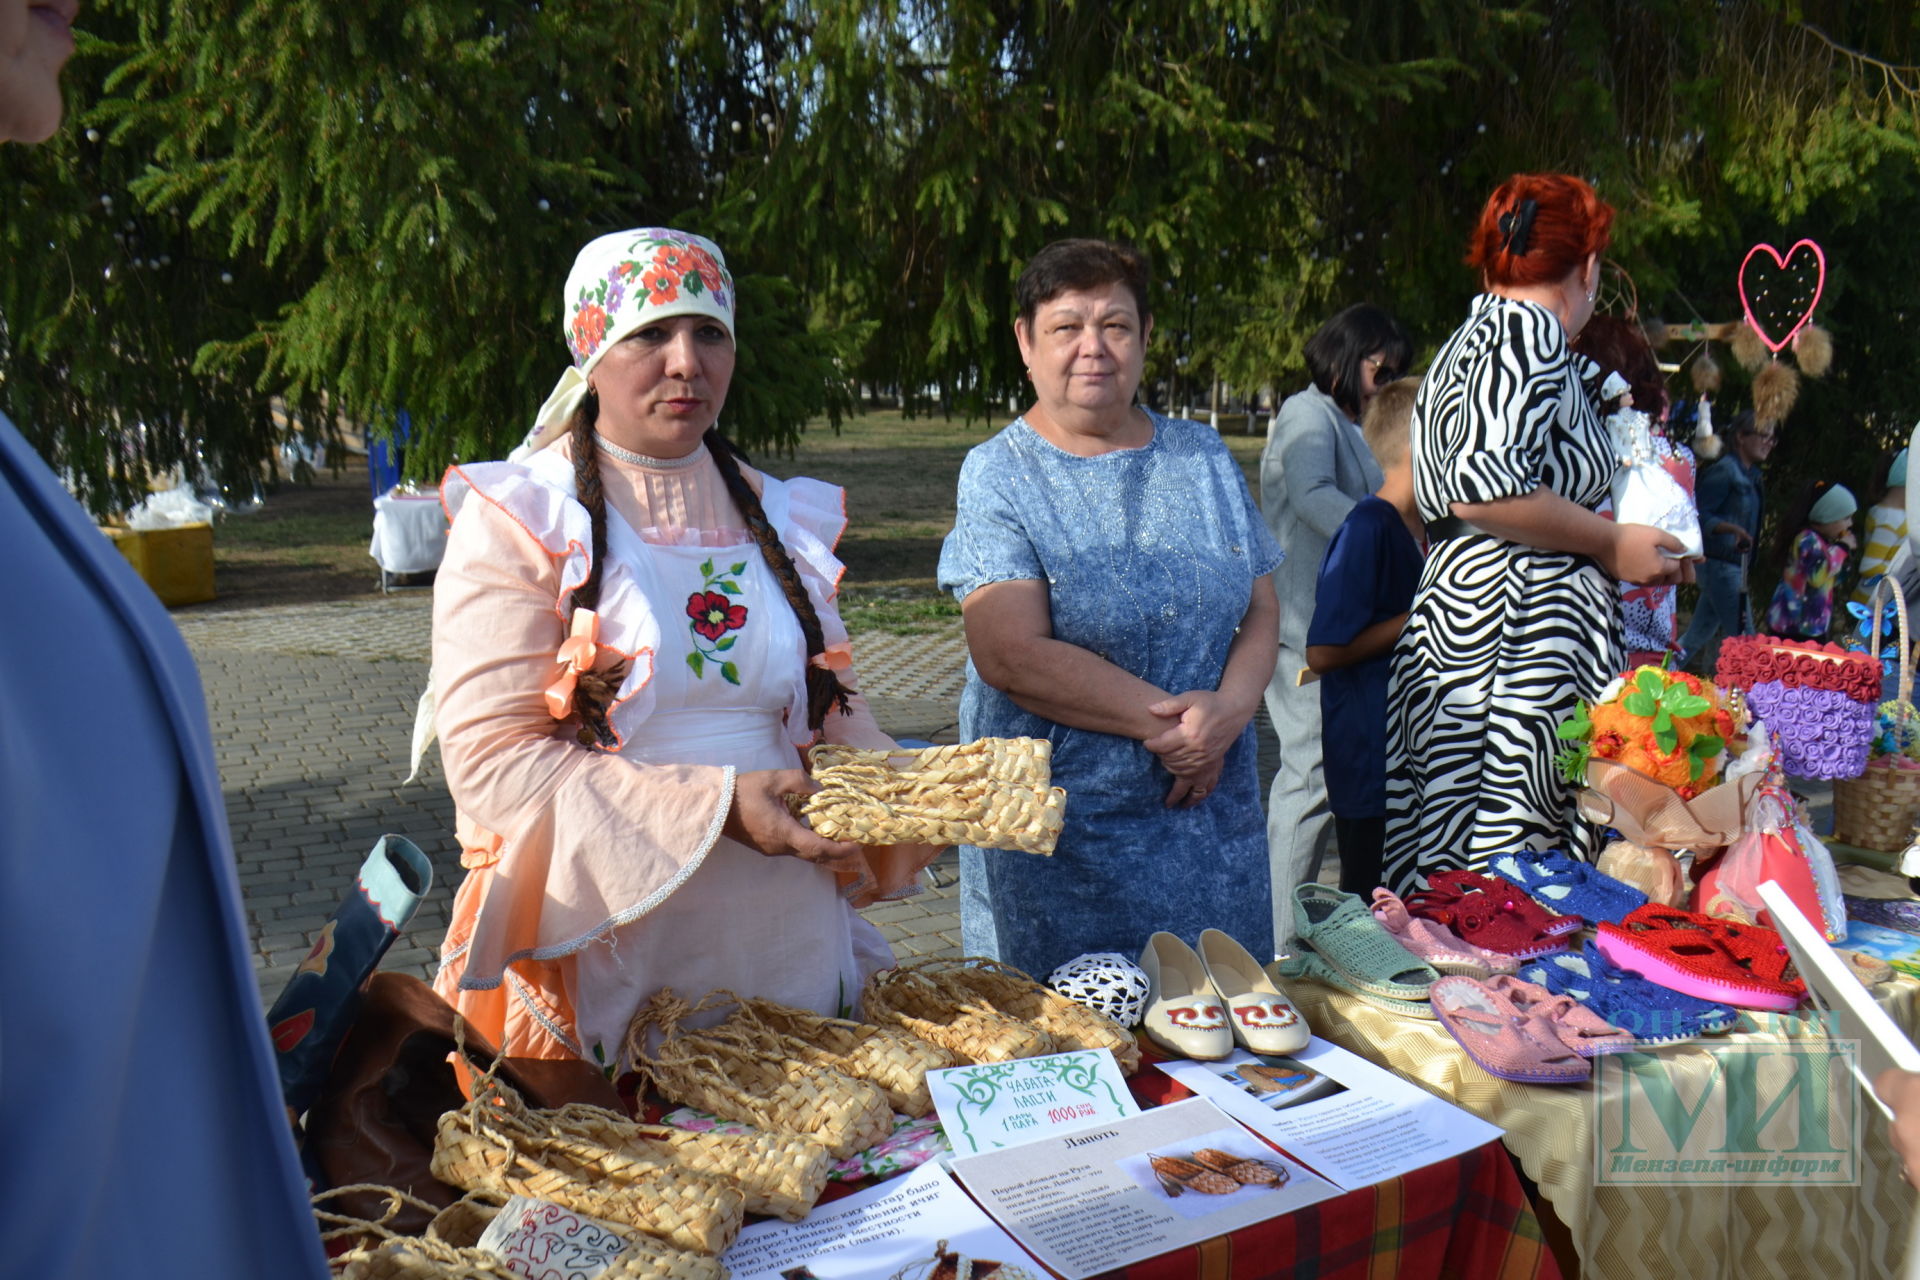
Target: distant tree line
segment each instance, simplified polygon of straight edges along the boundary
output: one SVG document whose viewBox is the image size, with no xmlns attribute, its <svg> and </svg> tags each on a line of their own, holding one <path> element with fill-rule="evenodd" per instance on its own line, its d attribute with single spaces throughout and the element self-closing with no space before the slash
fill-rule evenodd
<svg viewBox="0 0 1920 1280">
<path fill-rule="evenodd" d="M 1214 388 L 1292 390 L 1305 337 L 1338 306 L 1369 299 L 1399 313 L 1427 352 L 1455 325 L 1475 284 L 1459 257 L 1485 192 L 1515 169 L 1563 169 L 1588 175 L 1620 210 L 1614 258 L 1634 284 L 1642 316 L 1677 323 L 1738 318 L 1733 273 L 1750 242 L 1819 238 L 1831 261 L 1821 318 L 1839 347 L 1833 375 L 1807 385 L 1774 464 L 1783 481 L 1821 470 L 1866 488 L 1875 458 L 1920 415 L 1920 336 L 1907 300 L 1920 254 L 1920 8 L 1829 0 L 1558 0 L 1493 5 L 1452 0 L 1152 0 L 1116 5 L 995 0 L 521 0 L 99 0 L 84 13 L 67 128 L 52 146 L 0 150 L 0 225 L 10 266 L 0 281 L 0 404 L 99 511 L 124 506 L 149 471 L 186 461 L 229 483 L 260 473 L 290 429 L 323 436 L 341 419 L 388 431 L 399 409 L 412 418 L 411 472 L 430 478 L 451 458 L 495 455 L 516 440 L 562 365 L 559 289 L 575 248 L 602 230 L 655 222 L 697 229 L 722 243 L 740 280 L 741 365 L 723 424 L 751 447 L 790 447 L 807 421 L 847 412 L 857 385 L 888 385 L 977 416 L 1020 392 L 1022 371 L 1010 332 L 1014 279 L 1034 248 L 1062 234 L 1121 236 L 1149 250 L 1158 270 L 1151 380 L 1200 405 Z M 1744 376 L 1724 355 L 1723 419 L 1739 406 Z"/>
</svg>

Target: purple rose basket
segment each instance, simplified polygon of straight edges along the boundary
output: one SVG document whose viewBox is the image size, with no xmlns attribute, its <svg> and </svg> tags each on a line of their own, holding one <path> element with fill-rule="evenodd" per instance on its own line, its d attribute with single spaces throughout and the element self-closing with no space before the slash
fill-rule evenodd
<svg viewBox="0 0 1920 1280">
<path fill-rule="evenodd" d="M 1746 695 L 1749 708 L 1776 737 L 1782 771 L 1791 776 L 1814 779 L 1857 778 L 1865 771 L 1876 720 L 1876 704 L 1859 702 L 1839 691 L 1804 687 L 1790 688 L 1776 680 L 1754 682 Z"/>
</svg>

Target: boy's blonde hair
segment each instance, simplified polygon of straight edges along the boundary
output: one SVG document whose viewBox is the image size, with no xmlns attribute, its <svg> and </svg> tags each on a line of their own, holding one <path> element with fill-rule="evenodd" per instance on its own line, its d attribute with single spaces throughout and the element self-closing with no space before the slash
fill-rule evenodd
<svg viewBox="0 0 1920 1280">
<path fill-rule="evenodd" d="M 1390 469 L 1404 459 L 1408 451 L 1410 424 L 1419 380 L 1419 376 L 1408 376 L 1397 380 L 1380 389 L 1365 411 L 1362 421 L 1362 431 L 1365 441 L 1383 470 Z"/>
</svg>

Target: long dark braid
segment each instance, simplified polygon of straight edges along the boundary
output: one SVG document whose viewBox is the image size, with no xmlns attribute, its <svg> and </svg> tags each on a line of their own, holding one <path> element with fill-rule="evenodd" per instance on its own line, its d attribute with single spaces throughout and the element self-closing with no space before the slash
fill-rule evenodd
<svg viewBox="0 0 1920 1280">
<path fill-rule="evenodd" d="M 599 409 L 597 395 L 590 389 L 574 412 L 568 429 L 572 443 L 576 496 L 590 516 L 590 564 L 587 578 L 572 592 L 571 603 L 574 609 L 597 610 L 606 550 L 607 526 L 595 428 Z M 628 663 L 623 660 L 611 668 L 580 673 L 573 702 L 584 724 L 579 736 L 582 745 L 618 746 L 618 742 L 608 722 L 608 711 L 624 679 Z"/>
<path fill-rule="evenodd" d="M 759 498 L 740 469 L 741 453 L 715 429 L 709 428 L 703 440 L 716 463 L 732 499 L 746 521 L 750 533 L 782 589 L 801 626 L 810 660 L 826 651 L 822 624 L 795 565 L 767 518 Z M 809 728 L 819 731 L 831 709 L 849 710 L 849 695 L 834 671 L 808 662 L 806 669 Z"/>
</svg>

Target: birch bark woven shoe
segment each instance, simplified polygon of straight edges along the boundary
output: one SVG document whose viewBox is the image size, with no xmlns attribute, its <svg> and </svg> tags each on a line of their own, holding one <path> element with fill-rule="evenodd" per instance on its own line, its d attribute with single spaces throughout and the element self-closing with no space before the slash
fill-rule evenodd
<svg viewBox="0 0 1920 1280">
<path fill-rule="evenodd" d="M 1529 896 L 1550 910 L 1591 922 L 1616 921 L 1649 901 L 1646 894 L 1639 889 L 1600 872 L 1591 865 L 1560 850 L 1527 850 L 1495 856 L 1489 863 L 1489 871 L 1523 889 Z"/>
<path fill-rule="evenodd" d="M 1678 1043 L 1733 1030 L 1739 1021 L 1739 1012 L 1731 1006 L 1688 996 L 1609 963 L 1589 941 L 1580 953 L 1564 953 L 1535 960 L 1521 967 L 1519 977 L 1581 1003 L 1610 1024 L 1633 1033 L 1642 1044 Z"/>
<path fill-rule="evenodd" d="M 1207 929 L 1199 935 L 1198 953 L 1214 989 L 1224 999 L 1234 1039 L 1255 1054 L 1284 1055 L 1304 1049 L 1312 1038 L 1305 1018 L 1249 952 L 1231 936 L 1218 929 Z"/>
<path fill-rule="evenodd" d="M 1473 1061 L 1496 1078 L 1523 1083 L 1550 1084 L 1576 1084 L 1591 1078 L 1591 1064 L 1550 1033 L 1537 1033 L 1535 1020 L 1518 1009 L 1508 997 L 1473 979 L 1455 975 L 1434 984 L 1430 1001 L 1437 1017 Z"/>
<path fill-rule="evenodd" d="M 1410 914 L 1442 924 L 1471 944 L 1521 959 L 1525 959 L 1566 949 L 1568 936 L 1583 927 L 1578 917 L 1554 915 L 1509 881 L 1468 871 L 1448 870 L 1430 876 L 1428 889 L 1406 896 L 1404 903 Z"/>
<path fill-rule="evenodd" d="M 1757 925 L 1742 925 L 1695 913 L 1650 904 L 1629 914 L 1618 924 L 1603 922 L 1598 928 L 1596 947 L 1610 962 L 1685 994 L 1741 1007 L 1785 1012 L 1796 1008 L 1805 994 L 1804 986 L 1778 933 Z"/>
<path fill-rule="evenodd" d="M 1372 914 L 1387 932 L 1405 948 L 1443 974 L 1483 978 L 1495 973 L 1513 973 L 1520 962 L 1515 958 L 1467 943 L 1436 922 L 1412 916 L 1398 896 L 1384 887 L 1373 890 Z"/>
<path fill-rule="evenodd" d="M 1440 974 L 1393 938 L 1374 918 L 1358 896 L 1319 884 L 1302 884 L 1294 892 L 1295 933 L 1300 942 L 1324 958 L 1353 987 L 1397 1002 L 1424 1002 Z"/>
<path fill-rule="evenodd" d="M 1234 1049 L 1234 1035 L 1228 1024 L 1226 1005 L 1214 987 L 1199 956 L 1181 938 L 1162 930 L 1151 935 L 1139 963 L 1148 978 L 1150 989 L 1142 1027 L 1149 1039 L 1165 1050 L 1188 1059 L 1211 1061 L 1228 1057 Z"/>
</svg>

